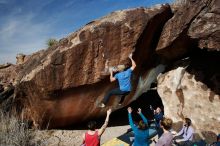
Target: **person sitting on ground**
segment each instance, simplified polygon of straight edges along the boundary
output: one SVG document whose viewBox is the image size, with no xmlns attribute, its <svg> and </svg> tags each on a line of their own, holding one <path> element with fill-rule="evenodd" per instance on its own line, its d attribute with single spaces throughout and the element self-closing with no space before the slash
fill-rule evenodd
<svg viewBox="0 0 220 146">
<path fill-rule="evenodd" d="M 173 123 L 171 119 L 169 118 L 163 118 L 160 123 L 161 128 L 163 129 L 163 133 L 161 137 L 159 138 L 157 144 L 156 142 L 156 146 L 171 146 L 172 144 L 173 136 L 171 132 L 170 131 L 171 127 L 172 129 L 172 123 Z"/>
<path fill-rule="evenodd" d="M 131 127 L 134 132 L 134 135 L 135 137 L 133 146 L 149 146 L 148 142 L 149 132 L 148 126 L 148 122 L 144 115 L 142 113 L 140 108 L 138 109 L 138 113 L 141 117 L 142 119 L 143 120 L 139 121 L 138 126 L 135 126 L 135 124 L 133 122 L 131 114 L 132 112 L 132 108 L 130 107 L 128 107 L 128 113 L 129 123 Z"/>
<path fill-rule="evenodd" d="M 96 122 L 94 121 L 90 121 L 88 124 L 88 126 L 89 130 L 84 134 L 83 134 L 82 138 L 83 136 L 83 145 L 88 146 L 100 146 L 100 142 L 101 136 L 104 132 L 107 127 L 109 119 L 109 117 L 111 113 L 111 109 L 107 110 L 107 113 L 106 118 L 104 123 L 100 129 L 96 129 Z"/>
<path fill-rule="evenodd" d="M 112 82 L 118 80 L 119 84 L 119 88 L 114 89 L 109 91 L 104 97 L 104 98 L 99 106 L 103 108 L 105 106 L 112 95 L 122 95 L 121 100 L 119 103 L 119 105 L 123 103 L 125 96 L 129 94 L 131 90 L 131 78 L 133 70 L 136 68 L 136 64 L 134 60 L 132 58 L 132 54 L 130 54 L 129 57 L 132 63 L 132 65 L 129 69 L 125 70 L 125 65 L 118 65 L 117 68 L 118 73 L 115 74 L 115 76 L 113 76 L 113 70 L 110 70 L 110 81 Z"/>
<path fill-rule="evenodd" d="M 191 125 L 191 119 L 187 118 L 185 118 L 182 129 L 176 134 L 174 136 L 174 140 L 177 145 L 184 146 L 190 146 L 193 142 L 192 143 L 193 138 L 194 130 L 192 126 Z"/>
</svg>

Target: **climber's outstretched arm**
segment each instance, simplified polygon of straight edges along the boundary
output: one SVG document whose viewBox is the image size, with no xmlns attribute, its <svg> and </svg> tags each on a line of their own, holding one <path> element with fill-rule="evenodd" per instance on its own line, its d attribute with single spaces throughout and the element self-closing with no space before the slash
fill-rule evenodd
<svg viewBox="0 0 220 146">
<path fill-rule="evenodd" d="M 108 108 L 106 118 L 104 123 L 100 129 L 98 129 L 98 136 L 101 136 L 104 132 L 107 127 L 109 121 L 109 117 L 111 113 L 111 111 L 113 110 L 109 109 Z"/>
<path fill-rule="evenodd" d="M 136 64 L 132 57 L 132 52 L 129 56 L 130 59 L 132 63 L 131 69 L 132 71 L 136 68 Z"/>
</svg>

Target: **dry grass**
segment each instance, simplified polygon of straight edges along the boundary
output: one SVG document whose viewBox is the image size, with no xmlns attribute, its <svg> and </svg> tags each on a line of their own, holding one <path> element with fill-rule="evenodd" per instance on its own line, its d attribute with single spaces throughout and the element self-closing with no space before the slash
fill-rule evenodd
<svg viewBox="0 0 220 146">
<path fill-rule="evenodd" d="M 33 141 L 34 137 L 34 132 L 29 129 L 28 128 L 28 124 L 23 122 L 22 120 L 17 120 L 19 119 L 15 117 L 17 116 L 9 115 L 8 113 L 4 113 L 1 109 L 0 111 L 0 146 L 30 146 L 41 145 Z"/>
</svg>

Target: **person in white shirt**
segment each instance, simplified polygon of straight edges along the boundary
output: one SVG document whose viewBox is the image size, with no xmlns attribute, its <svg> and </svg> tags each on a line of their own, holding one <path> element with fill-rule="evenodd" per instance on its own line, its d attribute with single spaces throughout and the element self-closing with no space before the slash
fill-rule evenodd
<svg viewBox="0 0 220 146">
<path fill-rule="evenodd" d="M 192 126 L 191 125 L 191 119 L 187 118 L 185 118 L 184 123 L 182 128 L 178 133 L 174 135 L 174 141 L 177 145 L 184 146 L 190 146 L 193 142 L 192 143 L 193 138 L 194 130 Z"/>
</svg>

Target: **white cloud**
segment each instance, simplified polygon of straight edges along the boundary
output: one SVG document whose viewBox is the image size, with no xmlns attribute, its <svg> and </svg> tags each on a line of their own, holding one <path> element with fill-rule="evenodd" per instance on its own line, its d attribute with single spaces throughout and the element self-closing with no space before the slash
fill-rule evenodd
<svg viewBox="0 0 220 146">
<path fill-rule="evenodd" d="M 4 40 L 9 38 L 14 35 L 16 31 L 16 27 L 19 25 L 18 22 L 14 21 L 15 20 L 10 20 L 10 22 L 6 23 L 2 28 L 0 31 L 0 34 L 3 34 L 0 36 L 2 41 L 3 40 Z"/>
<path fill-rule="evenodd" d="M 41 17 L 41 13 L 43 9 L 55 1 L 56 0 L 51 0 L 43 1 L 45 0 L 31 1 L 27 1 L 25 4 L 19 5 L 10 0 L 0 0 L 0 4 L 7 4 L 7 7 L 10 8 L 10 11 L 1 16 L 0 33 L 0 64 L 8 62 L 16 63 L 16 55 L 19 53 L 30 54 L 39 50 L 46 48 L 46 41 L 50 38 L 56 38 L 60 37 L 55 35 L 54 29 L 54 25 L 56 25 L 55 19 L 52 17 L 47 18 Z M 42 21 L 39 21 L 39 18 L 43 18 Z M 53 17 L 53 14 L 49 15 Z"/>
<path fill-rule="evenodd" d="M 28 15 L 18 17 L 12 16 L 8 17 L 6 21 L 0 29 L 0 59 L 0 64 L 7 62 L 11 62 L 15 63 L 16 58 L 16 54 L 20 53 L 29 54 L 37 51 L 46 47 L 46 40 L 52 36 L 50 36 L 51 30 L 51 28 L 50 23 L 46 22 L 42 23 L 36 23 L 33 21 L 34 15 L 32 14 L 26 14 Z"/>
</svg>

